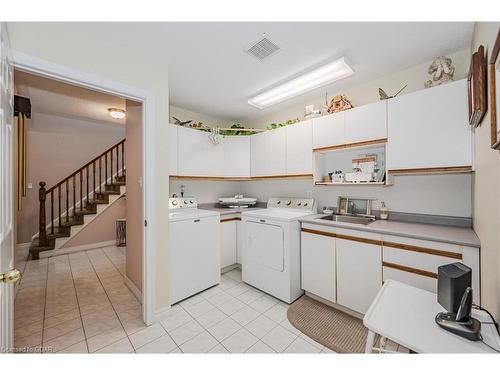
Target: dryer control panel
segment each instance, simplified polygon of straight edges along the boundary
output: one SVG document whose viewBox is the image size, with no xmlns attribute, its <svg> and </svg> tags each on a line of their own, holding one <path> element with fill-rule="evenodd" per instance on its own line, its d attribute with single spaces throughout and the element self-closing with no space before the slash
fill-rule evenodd
<svg viewBox="0 0 500 375">
<path fill-rule="evenodd" d="M 296 210 L 307 211 L 315 212 L 315 202 L 313 198 L 301 198 L 279 197 L 273 197 L 268 200 L 267 208 L 281 208 L 285 209 L 287 208 Z"/>
<path fill-rule="evenodd" d="M 197 208 L 197 200 L 194 198 L 184 197 L 180 197 L 182 198 L 169 198 L 169 209 L 173 209 L 192 208 Z"/>
</svg>

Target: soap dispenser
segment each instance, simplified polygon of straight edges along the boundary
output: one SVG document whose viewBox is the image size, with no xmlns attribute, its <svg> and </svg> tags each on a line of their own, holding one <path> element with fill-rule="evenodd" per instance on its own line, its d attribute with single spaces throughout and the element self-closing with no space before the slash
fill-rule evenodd
<svg viewBox="0 0 500 375">
<path fill-rule="evenodd" d="M 387 220 L 388 219 L 389 211 L 385 205 L 385 202 L 381 202 L 382 205 L 379 212 L 380 212 L 380 219 L 385 220 Z"/>
</svg>

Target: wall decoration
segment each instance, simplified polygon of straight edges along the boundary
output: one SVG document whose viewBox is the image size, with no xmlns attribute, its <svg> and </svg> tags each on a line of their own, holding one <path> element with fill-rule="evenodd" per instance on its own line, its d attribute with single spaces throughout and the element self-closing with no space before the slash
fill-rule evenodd
<svg viewBox="0 0 500 375">
<path fill-rule="evenodd" d="M 423 85 L 428 88 L 443 84 L 453 80 L 454 73 L 455 69 L 452 63 L 452 59 L 444 56 L 441 56 L 434 59 L 434 60 L 428 68 L 428 72 L 431 76 L 431 80 L 426 81 Z"/>
<path fill-rule="evenodd" d="M 491 133 L 491 148 L 498 150 L 500 150 L 500 141 L 498 131 L 500 130 L 498 126 L 498 119 L 500 100 L 497 95 L 500 91 L 500 86 L 497 87 L 496 83 L 497 79 L 497 75 L 500 76 L 500 63 L 498 58 L 500 49 L 500 27 L 491 54 L 488 67 L 488 74 L 490 95 L 489 99 L 490 107 Z"/>
<path fill-rule="evenodd" d="M 275 129 L 289 125 L 297 123 L 300 121 L 298 118 L 294 118 L 296 119 L 291 119 L 286 121 L 283 123 L 273 123 L 267 126 L 267 129 L 270 130 Z"/>
<path fill-rule="evenodd" d="M 480 45 L 477 52 L 472 55 L 469 72 L 468 81 L 468 98 L 469 120 L 469 124 L 475 127 L 479 126 L 487 109 L 486 77 L 486 66 L 484 46 Z"/>
<path fill-rule="evenodd" d="M 406 84 L 395 94 L 391 96 L 390 96 L 381 88 L 379 88 L 379 92 L 380 100 L 385 100 L 396 97 L 397 96 L 409 85 Z"/>
<path fill-rule="evenodd" d="M 321 110 L 315 108 L 314 104 L 310 104 L 312 105 L 307 105 L 305 108 L 305 112 L 304 119 L 308 119 L 317 117 L 321 116 Z"/>
<path fill-rule="evenodd" d="M 184 126 L 188 125 L 193 122 L 193 120 L 183 121 L 182 121 L 175 117 L 172 117 L 173 121 L 174 119 L 174 124 L 177 125 Z"/>
<path fill-rule="evenodd" d="M 338 95 L 334 96 L 329 103 L 327 98 L 328 96 L 326 93 L 325 100 L 325 108 L 328 114 L 329 113 L 334 113 L 343 111 L 349 109 L 353 108 L 353 106 L 350 101 L 349 101 L 345 95 Z"/>
</svg>

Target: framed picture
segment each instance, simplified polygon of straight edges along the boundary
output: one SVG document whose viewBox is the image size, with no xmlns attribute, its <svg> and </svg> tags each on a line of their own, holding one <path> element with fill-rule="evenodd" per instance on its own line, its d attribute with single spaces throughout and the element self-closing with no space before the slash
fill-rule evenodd
<svg viewBox="0 0 500 375">
<path fill-rule="evenodd" d="M 495 85 L 500 75 L 500 64 L 498 60 L 500 45 L 500 27 L 499 29 L 496 40 L 492 50 L 488 66 L 489 87 L 490 95 L 489 101 L 490 107 L 491 131 L 491 146 L 493 149 L 500 150 L 500 145 L 498 121 L 500 98 L 500 86 Z"/>
<path fill-rule="evenodd" d="M 481 45 L 478 49 L 472 56 L 469 72 L 468 81 L 468 97 L 469 119 L 469 124 L 475 127 L 479 126 L 486 112 L 487 108 L 486 77 L 486 68 L 484 46 Z"/>
</svg>

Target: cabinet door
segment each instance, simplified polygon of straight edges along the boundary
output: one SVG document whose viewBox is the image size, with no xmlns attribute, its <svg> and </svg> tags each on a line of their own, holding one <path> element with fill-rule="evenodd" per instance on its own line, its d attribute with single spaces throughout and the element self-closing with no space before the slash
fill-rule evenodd
<svg viewBox="0 0 500 375">
<path fill-rule="evenodd" d="M 250 136 L 229 136 L 224 138 L 223 148 L 224 146 L 224 177 L 246 177 L 250 176 Z"/>
<path fill-rule="evenodd" d="M 206 163 L 207 165 L 205 175 L 208 176 L 220 177 L 224 176 L 224 168 L 225 152 L 224 144 L 227 139 L 222 139 L 219 144 L 215 144 L 211 143 L 207 136 L 206 143 Z"/>
<path fill-rule="evenodd" d="M 250 137 L 251 147 L 251 176 L 261 176 L 266 174 L 266 132 L 254 135 Z"/>
<path fill-rule="evenodd" d="M 299 174 L 308 174 L 312 173 L 312 120 L 304 121 L 297 124 L 286 126 L 286 175 Z"/>
<path fill-rule="evenodd" d="M 388 107 L 388 131 L 387 164 L 389 170 L 395 169 L 445 167 L 464 166 L 472 166 L 472 133 L 468 124 L 467 103 L 467 85 L 465 79 L 440 86 L 419 91 L 389 100 Z"/>
<path fill-rule="evenodd" d="M 178 129 L 178 175 L 189 176 L 206 176 L 207 168 L 207 159 L 208 133 L 206 132 L 179 126 Z"/>
<path fill-rule="evenodd" d="M 169 140 L 169 175 L 178 175 L 178 126 L 173 124 L 169 124 L 169 136 L 168 134 Z"/>
<path fill-rule="evenodd" d="M 364 314 L 369 307 L 382 285 L 382 271 L 381 246 L 377 245 L 360 242 L 341 239 L 336 238 L 336 245 L 337 292 L 337 303 L 357 312 Z"/>
<path fill-rule="evenodd" d="M 313 148 L 319 148 L 333 146 L 343 144 L 345 143 L 344 124 L 345 126 L 345 112 L 341 112 L 312 119 L 313 137 Z"/>
<path fill-rule="evenodd" d="M 387 101 L 381 101 L 375 103 L 366 105 L 348 110 L 345 113 L 345 142 L 347 144 L 360 142 L 386 138 L 387 136 Z"/>
<path fill-rule="evenodd" d="M 236 233 L 237 257 L 236 261 L 238 264 L 242 264 L 242 259 L 243 239 L 244 238 L 243 231 L 243 226 L 241 220 L 237 220 L 236 223 Z"/>
<path fill-rule="evenodd" d="M 332 302 L 336 302 L 335 245 L 335 238 L 301 232 L 301 263 L 302 289 L 313 294 Z"/>
<path fill-rule="evenodd" d="M 282 175 L 286 174 L 286 127 L 285 127 L 264 132 L 265 138 L 266 149 L 265 153 L 266 157 L 265 161 L 265 175 Z"/>
<path fill-rule="evenodd" d="M 221 261 L 221 268 L 227 267 L 237 263 L 237 246 L 236 225 L 236 221 L 229 221 L 220 223 L 221 239 Z"/>
</svg>

